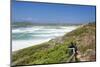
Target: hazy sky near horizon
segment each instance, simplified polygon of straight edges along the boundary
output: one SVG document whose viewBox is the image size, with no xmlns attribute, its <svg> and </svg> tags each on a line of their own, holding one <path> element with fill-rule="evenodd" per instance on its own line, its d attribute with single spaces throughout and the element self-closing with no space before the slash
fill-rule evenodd
<svg viewBox="0 0 100 67">
<path fill-rule="evenodd" d="M 96 17 L 95 19 L 95 15 L 96 9 L 95 11 L 95 6 L 89 6 L 75 5 L 71 5 L 65 4 L 67 5 L 63 4 L 51 4 L 45 3 L 29 2 L 24 2 L 16 1 L 18 2 L 13 1 L 12 4 L 12 21 L 15 22 L 20 22 L 27 21 L 31 22 L 44 23 L 74 23 L 72 24 L 79 23 L 86 23 L 95 21 Z"/>
</svg>

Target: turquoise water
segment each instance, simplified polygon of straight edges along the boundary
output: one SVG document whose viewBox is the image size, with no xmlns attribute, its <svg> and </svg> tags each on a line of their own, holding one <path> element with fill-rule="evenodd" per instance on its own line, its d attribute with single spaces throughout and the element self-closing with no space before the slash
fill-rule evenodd
<svg viewBox="0 0 100 67">
<path fill-rule="evenodd" d="M 66 28 L 68 27 L 58 26 L 60 27 L 56 26 L 58 27 L 50 26 L 33 26 L 35 27 L 32 27 L 28 28 L 30 27 L 26 28 L 17 28 L 12 30 L 12 39 L 15 40 L 25 40 L 36 39 L 47 38 L 51 38 L 61 35 L 65 32 L 66 32 Z"/>
<path fill-rule="evenodd" d="M 56 37 L 64 35 L 64 34 L 73 30 L 77 28 L 77 26 L 34 26 L 30 27 L 16 28 L 12 29 L 12 49 L 13 51 L 16 50 L 24 48 L 30 46 L 34 45 L 47 41 Z"/>
</svg>

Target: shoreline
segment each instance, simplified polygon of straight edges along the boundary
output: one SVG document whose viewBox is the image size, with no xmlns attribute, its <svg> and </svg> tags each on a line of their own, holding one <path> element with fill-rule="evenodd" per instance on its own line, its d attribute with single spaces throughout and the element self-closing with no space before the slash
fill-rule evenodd
<svg viewBox="0 0 100 67">
<path fill-rule="evenodd" d="M 12 41 L 12 52 L 14 52 L 25 48 L 33 46 L 38 45 L 42 43 L 49 42 L 47 41 L 57 38 L 55 37 L 46 39 L 36 40 L 26 40 L 16 41 L 18 40 Z M 70 29 L 70 26 L 68 30 L 65 31 L 67 32 L 65 32 L 61 35 L 56 36 L 59 37 L 60 37 L 67 33 L 68 33 L 80 27 L 81 26 L 73 26 L 72 25 L 73 29 Z"/>
<path fill-rule="evenodd" d="M 46 40 L 40 40 L 42 41 L 39 40 L 38 42 L 34 42 L 34 45 L 33 42 L 35 40 L 27 41 L 27 44 L 26 42 L 25 44 L 26 40 L 25 41 L 23 40 L 22 42 L 14 41 L 14 43 L 18 44 L 19 45 L 21 46 L 19 47 L 15 45 L 16 46 L 12 46 L 12 48 L 14 47 L 18 47 L 14 49 L 12 49 L 13 53 L 15 51 L 16 51 L 29 47 L 41 44 L 42 43 L 47 42 L 52 39 L 48 39 Z M 13 45 L 13 41 L 12 43 Z M 28 42 L 29 42 L 29 43 L 28 44 Z M 23 44 L 23 45 L 22 46 L 22 44 Z"/>
</svg>

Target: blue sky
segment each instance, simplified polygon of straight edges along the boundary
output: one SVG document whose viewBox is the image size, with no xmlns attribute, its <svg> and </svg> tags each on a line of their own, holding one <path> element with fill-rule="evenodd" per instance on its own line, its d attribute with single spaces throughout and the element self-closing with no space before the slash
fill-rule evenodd
<svg viewBox="0 0 100 67">
<path fill-rule="evenodd" d="M 13 22 L 20 22 L 27 21 L 31 22 L 35 23 L 33 22 L 42 23 L 74 23 L 72 24 L 79 23 L 86 23 L 95 21 L 95 6 L 89 6 L 73 5 L 55 4 L 42 3 L 30 2 L 21 2 L 17 1 L 16 3 L 15 0 L 12 4 L 12 18 Z"/>
</svg>

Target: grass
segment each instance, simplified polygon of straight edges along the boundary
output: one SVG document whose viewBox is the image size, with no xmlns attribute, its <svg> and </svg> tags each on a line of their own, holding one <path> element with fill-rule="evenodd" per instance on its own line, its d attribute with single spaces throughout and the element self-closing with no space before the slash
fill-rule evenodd
<svg viewBox="0 0 100 67">
<path fill-rule="evenodd" d="M 13 52 L 12 57 L 12 63 L 13 67 L 15 65 L 23 65 L 38 64 L 47 64 L 56 63 L 60 63 L 67 62 L 67 61 L 69 58 L 70 57 L 68 47 L 69 46 L 71 42 L 76 42 L 77 44 L 78 50 L 78 52 L 79 50 L 82 55 L 85 54 L 88 49 L 93 49 L 91 50 L 95 51 L 95 38 L 92 37 L 95 37 L 95 24 L 88 24 L 86 25 L 85 25 L 67 34 L 66 33 L 63 37 L 59 37 L 61 38 L 61 41 L 57 42 L 58 41 L 57 39 L 48 41 L 48 42 L 40 44 L 41 45 L 38 45 L 26 48 L 20 50 L 15 52 Z M 80 61 L 79 58 L 78 61 Z M 89 43 L 86 42 L 88 41 Z M 88 61 L 90 60 L 89 58 Z"/>
</svg>

